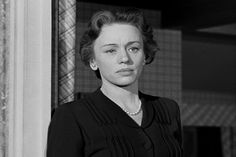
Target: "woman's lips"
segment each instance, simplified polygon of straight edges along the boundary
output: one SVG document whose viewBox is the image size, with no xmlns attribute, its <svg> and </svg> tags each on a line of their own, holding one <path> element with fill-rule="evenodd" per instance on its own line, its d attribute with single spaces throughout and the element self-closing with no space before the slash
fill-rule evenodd
<svg viewBox="0 0 236 157">
<path fill-rule="evenodd" d="M 118 70 L 117 73 L 122 73 L 120 74 L 128 75 L 132 73 L 133 71 L 133 69 L 128 68 L 125 68 Z"/>
</svg>

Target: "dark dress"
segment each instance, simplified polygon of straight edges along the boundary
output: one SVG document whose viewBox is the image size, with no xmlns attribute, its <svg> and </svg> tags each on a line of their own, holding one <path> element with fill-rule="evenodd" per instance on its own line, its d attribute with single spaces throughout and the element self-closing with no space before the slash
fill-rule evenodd
<svg viewBox="0 0 236 157">
<path fill-rule="evenodd" d="M 139 93 L 142 102 L 143 116 L 141 127 L 131 118 L 117 105 L 107 97 L 99 89 L 93 93 L 87 95 L 81 99 L 61 106 L 57 108 L 49 126 L 47 146 L 47 157 L 183 157 L 182 140 L 182 136 L 179 107 L 176 102 L 170 99 L 146 95 L 140 92 Z"/>
</svg>

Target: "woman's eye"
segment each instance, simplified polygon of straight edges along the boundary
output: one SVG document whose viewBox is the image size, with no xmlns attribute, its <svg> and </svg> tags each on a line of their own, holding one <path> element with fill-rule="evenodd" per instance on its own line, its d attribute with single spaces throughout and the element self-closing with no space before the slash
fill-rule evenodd
<svg viewBox="0 0 236 157">
<path fill-rule="evenodd" d="M 139 48 L 137 47 L 132 47 L 127 50 L 130 52 L 135 52 L 139 51 Z"/>
<path fill-rule="evenodd" d="M 115 51 L 115 49 L 110 49 L 105 51 L 107 53 L 114 53 Z"/>
</svg>

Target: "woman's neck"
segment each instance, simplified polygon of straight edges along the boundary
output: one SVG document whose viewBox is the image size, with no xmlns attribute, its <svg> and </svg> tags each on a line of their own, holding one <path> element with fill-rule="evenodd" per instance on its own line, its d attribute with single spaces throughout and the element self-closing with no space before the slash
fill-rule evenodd
<svg viewBox="0 0 236 157">
<path fill-rule="evenodd" d="M 105 95 L 117 104 L 122 107 L 128 108 L 132 110 L 136 108 L 139 103 L 138 88 L 138 84 L 136 81 L 135 83 L 129 86 L 124 87 L 120 87 L 112 84 L 107 83 L 103 83 L 101 87 L 101 90 L 103 93 Z"/>
</svg>

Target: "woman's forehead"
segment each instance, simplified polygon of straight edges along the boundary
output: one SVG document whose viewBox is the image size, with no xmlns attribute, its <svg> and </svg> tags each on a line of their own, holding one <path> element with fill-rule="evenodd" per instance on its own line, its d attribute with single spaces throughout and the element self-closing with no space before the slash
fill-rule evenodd
<svg viewBox="0 0 236 157">
<path fill-rule="evenodd" d="M 110 25 L 104 25 L 100 34 L 98 38 L 97 39 L 100 43 L 101 44 L 115 43 L 124 42 L 133 42 L 137 41 L 140 42 L 142 41 L 142 37 L 140 31 L 134 26 L 130 24 L 112 24 Z"/>
</svg>

